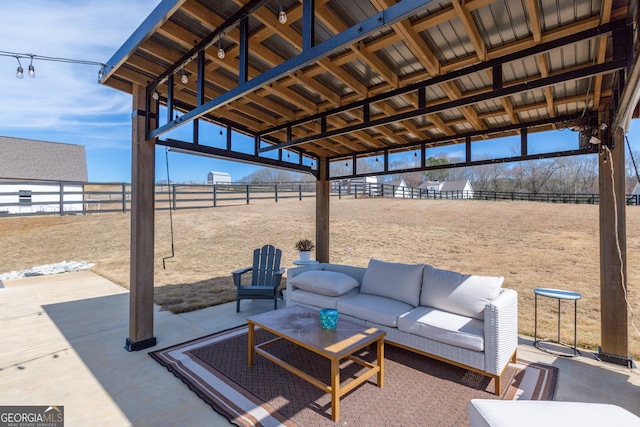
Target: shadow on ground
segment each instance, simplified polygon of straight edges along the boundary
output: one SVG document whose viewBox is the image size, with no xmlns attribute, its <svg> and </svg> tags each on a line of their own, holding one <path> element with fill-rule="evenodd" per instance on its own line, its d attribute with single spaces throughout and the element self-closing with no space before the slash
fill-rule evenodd
<svg viewBox="0 0 640 427">
<path fill-rule="evenodd" d="M 127 352 L 124 348 L 125 340 L 129 335 L 129 293 L 119 294 L 52 304 L 42 306 L 45 312 L 64 336 L 72 348 L 104 390 L 130 421 L 134 425 L 159 425 L 166 424 L 167 411 L 184 414 L 210 413 L 209 409 L 201 407 L 203 403 L 147 355 L 147 351 Z M 156 307 L 154 315 L 154 326 L 158 344 L 150 351 L 204 335 L 208 332 L 195 324 Z"/>
</svg>

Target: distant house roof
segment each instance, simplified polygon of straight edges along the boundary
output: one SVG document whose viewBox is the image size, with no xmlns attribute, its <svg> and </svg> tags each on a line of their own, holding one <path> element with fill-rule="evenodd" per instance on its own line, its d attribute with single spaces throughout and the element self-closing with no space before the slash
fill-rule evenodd
<svg viewBox="0 0 640 427">
<path fill-rule="evenodd" d="M 440 181 L 428 181 L 424 182 L 418 186 L 418 189 L 425 189 L 430 188 L 435 186 L 438 187 L 442 184 Z"/>
<path fill-rule="evenodd" d="M 406 184 L 403 179 L 399 181 L 394 181 L 384 182 L 382 183 L 386 186 L 405 187 L 406 187 Z"/>
<path fill-rule="evenodd" d="M 440 189 L 441 192 L 456 191 L 463 191 L 468 184 L 470 190 L 471 188 L 469 181 L 446 181 L 448 182 L 443 182 Z"/>
<path fill-rule="evenodd" d="M 27 139 L 0 136 L 0 179 L 10 179 L 48 181 L 73 181 L 88 182 L 88 176 L 85 151 L 85 147 L 81 145 L 58 143 Z"/>
</svg>

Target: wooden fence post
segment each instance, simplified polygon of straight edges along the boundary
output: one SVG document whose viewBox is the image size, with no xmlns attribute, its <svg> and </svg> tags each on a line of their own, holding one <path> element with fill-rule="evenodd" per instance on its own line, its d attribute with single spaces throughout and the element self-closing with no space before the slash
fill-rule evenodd
<svg viewBox="0 0 640 427">
<path fill-rule="evenodd" d="M 302 184 L 300 184 L 298 185 L 299 197 L 299 201 L 303 200 L 302 199 Z"/>
<path fill-rule="evenodd" d="M 126 183 L 123 182 L 122 185 L 121 189 L 122 205 L 122 212 L 125 213 L 126 211 Z"/>
<path fill-rule="evenodd" d="M 59 207 L 60 215 L 63 216 L 64 214 L 64 202 L 63 204 L 64 198 L 64 185 L 62 181 L 60 181 L 59 184 Z"/>
<path fill-rule="evenodd" d="M 217 186 L 215 183 L 213 186 L 213 206 L 216 207 L 217 207 Z"/>
<path fill-rule="evenodd" d="M 174 184 L 172 186 L 172 209 L 175 210 L 177 209 L 177 186 L 178 185 Z"/>
<path fill-rule="evenodd" d="M 246 185 L 246 204 L 248 205 L 250 202 L 250 185 Z"/>
</svg>

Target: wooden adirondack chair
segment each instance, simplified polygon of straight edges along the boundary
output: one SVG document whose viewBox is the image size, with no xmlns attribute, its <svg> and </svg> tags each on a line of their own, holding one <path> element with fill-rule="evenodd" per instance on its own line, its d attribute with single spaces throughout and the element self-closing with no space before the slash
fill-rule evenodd
<svg viewBox="0 0 640 427">
<path fill-rule="evenodd" d="M 282 252 L 280 249 L 276 249 L 273 245 L 266 245 L 261 248 L 255 249 L 253 256 L 253 266 L 237 270 L 232 272 L 234 283 L 237 288 L 237 297 L 236 312 L 240 312 L 240 299 L 274 299 L 274 309 L 277 309 L 277 301 L 281 279 L 285 269 L 280 267 L 280 263 Z M 242 285 L 241 280 L 243 274 L 252 271 L 252 280 L 250 285 Z"/>
</svg>

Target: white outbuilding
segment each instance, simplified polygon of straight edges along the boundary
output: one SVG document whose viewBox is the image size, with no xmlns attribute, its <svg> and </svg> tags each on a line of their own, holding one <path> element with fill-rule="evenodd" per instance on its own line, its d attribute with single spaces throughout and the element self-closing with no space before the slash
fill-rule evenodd
<svg viewBox="0 0 640 427">
<path fill-rule="evenodd" d="M 383 197 L 406 198 L 412 198 L 412 194 L 411 189 L 408 188 L 404 180 L 402 179 L 398 181 L 383 182 L 382 189 Z"/>
<path fill-rule="evenodd" d="M 229 173 L 223 172 L 214 171 L 210 171 L 208 174 L 207 181 L 208 184 L 228 184 L 232 182 L 231 180 L 231 176 Z"/>
<path fill-rule="evenodd" d="M 85 147 L 81 145 L 69 144 L 0 136 L 0 214 L 15 214 L 77 212 L 83 210 L 83 188 L 88 180 Z"/>
</svg>

